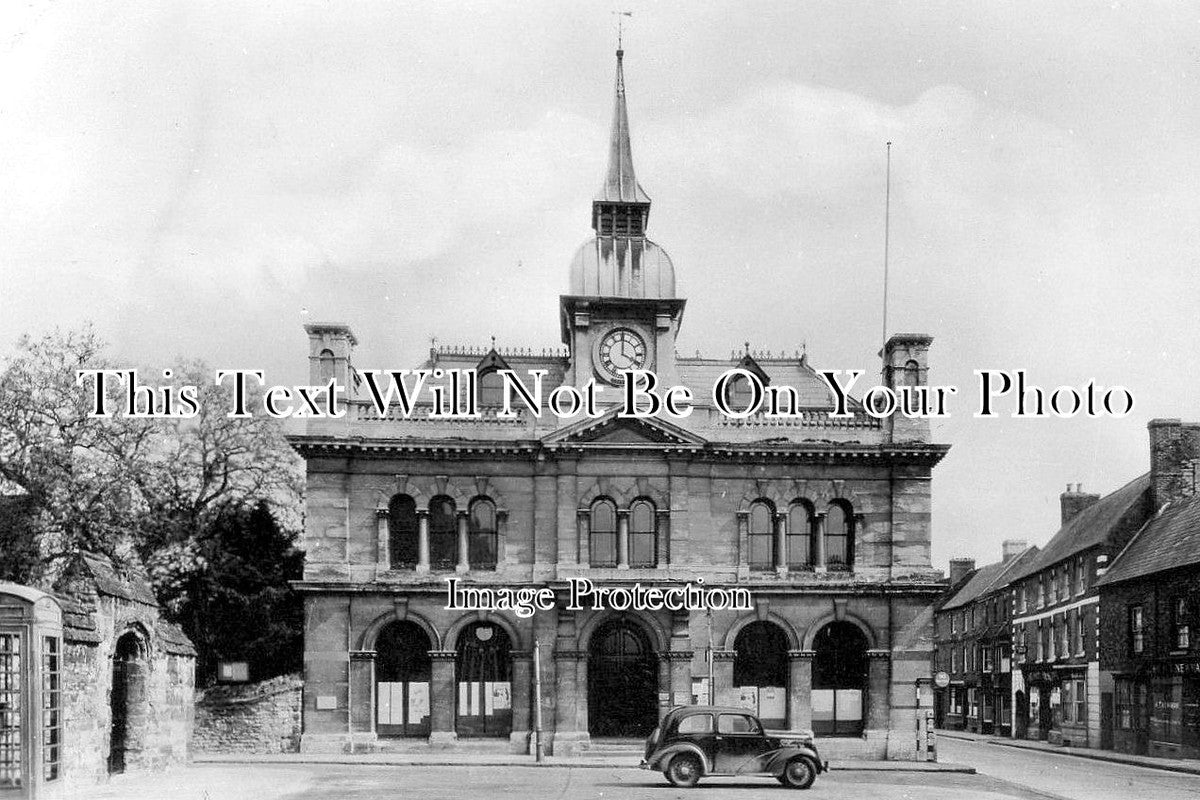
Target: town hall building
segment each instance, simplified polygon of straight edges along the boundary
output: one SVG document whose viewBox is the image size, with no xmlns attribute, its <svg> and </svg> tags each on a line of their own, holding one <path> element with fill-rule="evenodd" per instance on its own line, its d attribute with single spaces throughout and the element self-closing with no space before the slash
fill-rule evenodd
<svg viewBox="0 0 1200 800">
<path fill-rule="evenodd" d="M 769 728 L 812 728 L 828 758 L 918 758 L 920 723 L 928 705 L 933 603 L 945 586 L 930 560 L 931 473 L 949 447 L 931 442 L 928 420 L 870 416 L 854 401 L 848 417 L 832 418 L 833 395 L 805 356 L 747 352 L 732 358 L 683 357 L 675 351 L 687 301 L 676 291 L 676 266 L 665 249 L 647 237 L 652 201 L 634 177 L 621 50 L 617 52 L 614 112 L 607 171 L 592 206 L 591 235 L 568 263 L 559 306 L 531 313 L 558 313 L 564 347 L 540 350 L 434 347 L 424 368 L 478 370 L 478 419 L 443 419 L 428 403 L 378 414 L 354 365 L 355 335 L 343 324 L 308 324 L 311 383 L 347 386 L 344 418 L 311 420 L 291 442 L 307 461 L 306 568 L 298 587 L 306 603 L 303 751 L 374 752 L 417 745 L 458 748 L 494 745 L 528 753 L 534 722 L 534 655 L 540 653 L 543 740 L 555 756 L 584 752 L 601 739 L 643 737 L 675 705 L 712 702 L 752 709 Z M 623 369 L 652 369 L 662 385 L 691 386 L 696 408 L 688 418 L 622 418 L 614 407 L 597 417 L 502 412 L 502 370 L 546 370 L 543 389 L 601 381 L 611 399 Z M 751 608 L 739 610 L 567 609 L 566 587 L 578 577 L 600 587 L 699 585 L 749 591 Z M 798 409 L 792 416 L 730 418 L 710 402 L 715 379 L 737 366 L 769 386 L 794 386 Z M 532 613 L 447 610 L 447 580 L 475 588 L 549 587 L 558 596 L 553 608 Z M 897 334 L 885 343 L 879 381 L 888 386 L 926 385 L 930 336 Z M 750 395 L 751 382 L 743 378 L 727 388 L 734 406 Z"/>
</svg>

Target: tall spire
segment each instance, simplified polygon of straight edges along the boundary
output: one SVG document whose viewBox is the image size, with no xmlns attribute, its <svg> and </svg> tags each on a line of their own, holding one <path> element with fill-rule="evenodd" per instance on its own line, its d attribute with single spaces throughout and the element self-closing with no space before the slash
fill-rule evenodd
<svg viewBox="0 0 1200 800">
<path fill-rule="evenodd" d="M 641 234 L 648 211 L 650 199 L 637 182 L 634 171 L 630 138 L 623 67 L 623 49 L 617 49 L 616 54 L 617 60 L 614 107 L 605 180 L 594 201 L 593 227 L 600 233 L 602 219 L 615 215 L 627 218 L 632 217 L 640 219 L 635 235 Z"/>
</svg>

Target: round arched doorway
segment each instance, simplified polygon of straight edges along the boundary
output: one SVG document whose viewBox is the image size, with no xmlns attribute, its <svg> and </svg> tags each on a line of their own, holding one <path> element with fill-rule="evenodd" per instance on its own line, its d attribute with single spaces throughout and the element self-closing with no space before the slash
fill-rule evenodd
<svg viewBox="0 0 1200 800">
<path fill-rule="evenodd" d="M 785 728 L 787 724 L 786 695 L 788 672 L 787 652 L 788 648 L 787 636 L 778 625 L 765 621 L 755 621 L 742 628 L 735 639 L 735 657 L 733 671 L 733 683 L 739 695 L 739 705 L 756 710 L 766 728 Z"/>
<path fill-rule="evenodd" d="M 110 695 L 110 727 L 108 769 L 109 773 L 123 773 L 130 765 L 131 758 L 141 751 L 143 730 L 145 725 L 146 681 L 145 647 L 142 640 L 136 632 L 128 631 L 117 639 L 112 659 L 112 683 Z"/>
<path fill-rule="evenodd" d="M 852 736 L 862 735 L 864 729 L 864 698 L 867 680 L 867 655 L 868 643 L 865 635 L 855 624 L 844 621 L 836 621 L 827 625 L 816 634 L 813 643 L 814 654 L 811 698 L 813 729 L 817 735 Z"/>
<path fill-rule="evenodd" d="M 427 736 L 430 731 L 430 692 L 431 666 L 429 637 L 421 627 L 412 621 L 396 621 L 387 624 L 380 632 L 376 641 L 375 675 L 376 679 L 376 711 L 377 733 L 382 736 Z"/>
<path fill-rule="evenodd" d="M 589 645 L 588 674 L 588 715 L 590 735 L 596 737 L 644 737 L 654 729 L 658 722 L 657 693 L 658 679 L 657 660 L 649 638 L 639 625 L 626 616 L 617 616 L 601 625 L 592 635 Z"/>
<path fill-rule="evenodd" d="M 456 731 L 460 737 L 507 737 L 512 731 L 511 685 L 512 675 L 511 639 L 501 626 L 486 622 L 476 622 L 464 628 L 458 636 L 456 669 L 457 691 Z"/>
</svg>

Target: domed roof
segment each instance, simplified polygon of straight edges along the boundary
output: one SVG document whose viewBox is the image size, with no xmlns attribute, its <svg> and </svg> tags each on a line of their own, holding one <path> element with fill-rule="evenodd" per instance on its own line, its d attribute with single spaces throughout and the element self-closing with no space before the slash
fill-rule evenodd
<svg viewBox="0 0 1200 800">
<path fill-rule="evenodd" d="M 576 252 L 570 268 L 570 294 L 578 296 L 597 296 L 657 299 L 676 298 L 674 265 L 667 252 L 653 242 L 643 237 L 623 237 L 597 236 L 583 244 Z"/>
</svg>

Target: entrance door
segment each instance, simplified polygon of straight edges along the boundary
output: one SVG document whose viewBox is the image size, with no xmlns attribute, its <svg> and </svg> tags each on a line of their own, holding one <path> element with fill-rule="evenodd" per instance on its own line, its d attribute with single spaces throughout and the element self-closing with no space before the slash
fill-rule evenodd
<svg viewBox="0 0 1200 800">
<path fill-rule="evenodd" d="M 1050 700 L 1051 691 L 1049 687 L 1043 686 L 1035 688 L 1038 693 L 1039 700 L 1038 707 L 1038 738 L 1041 740 L 1047 740 L 1053 724 L 1053 711 Z"/>
<path fill-rule="evenodd" d="M 376 644 L 376 730 L 380 736 L 428 736 L 430 729 L 430 694 L 431 660 L 429 655 L 430 643 L 427 635 L 419 626 L 410 621 L 388 623 L 380 632 Z"/>
<path fill-rule="evenodd" d="M 22 737 L 22 726 L 25 707 L 24 656 L 21 633 L 16 632 L 0 632 L 0 797 L 24 798 L 29 796 L 31 777 L 28 773 L 28 737 Z"/>
<path fill-rule="evenodd" d="M 129 756 L 136 748 L 135 736 L 138 732 L 136 728 L 140 718 L 134 713 L 143 698 L 143 684 L 144 677 L 141 667 L 141 646 L 136 634 L 129 632 L 118 638 L 113 657 L 113 674 L 110 698 L 111 718 L 108 770 L 111 774 L 124 772 L 128 765 Z"/>
<path fill-rule="evenodd" d="M 638 625 L 626 617 L 619 616 L 601 625 L 592 636 L 589 648 L 588 675 L 588 701 L 589 733 L 596 737 L 646 737 L 658 722 L 657 701 L 658 672 L 655 655 L 645 634 Z"/>
<path fill-rule="evenodd" d="M 811 699 L 813 730 L 818 735 L 860 736 L 864 730 L 864 697 L 867 680 L 866 637 L 856 625 L 842 620 L 827 625 L 819 631 L 814 639 L 814 657 Z"/>
<path fill-rule="evenodd" d="M 457 677 L 457 707 L 456 730 L 459 736 L 507 737 L 512 731 L 511 684 L 511 641 L 505 629 L 493 624 L 481 622 L 470 625 L 460 633 L 458 640 Z"/>
</svg>

